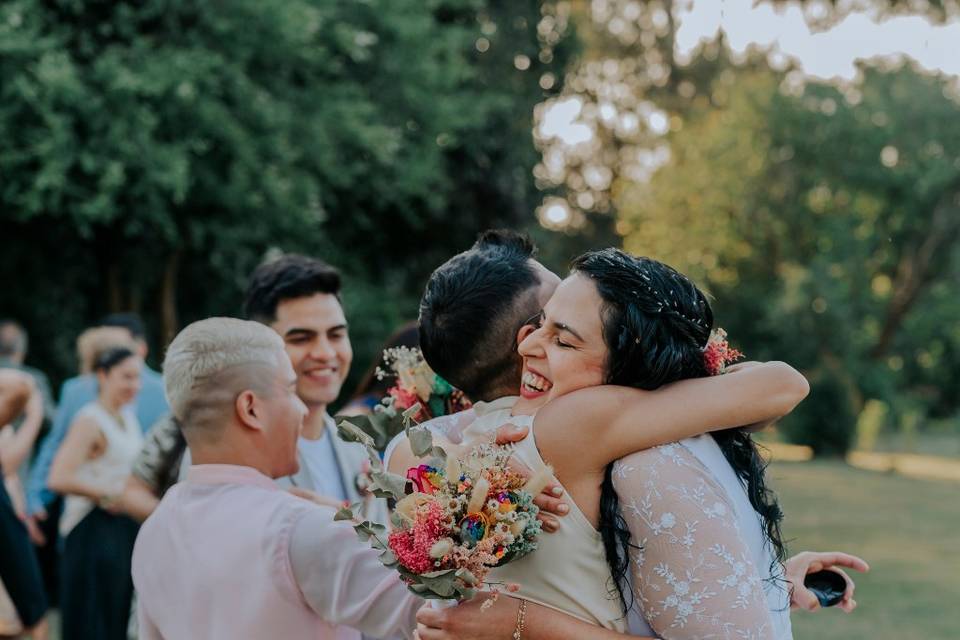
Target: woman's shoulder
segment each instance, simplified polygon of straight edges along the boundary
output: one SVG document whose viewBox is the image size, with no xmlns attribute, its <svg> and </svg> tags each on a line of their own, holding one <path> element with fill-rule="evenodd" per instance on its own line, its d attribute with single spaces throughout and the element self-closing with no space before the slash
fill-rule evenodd
<svg viewBox="0 0 960 640">
<path fill-rule="evenodd" d="M 700 437 L 710 439 L 710 436 L 700 436 L 635 452 L 616 461 L 613 468 L 613 477 L 615 484 L 646 482 L 664 486 L 680 486 L 697 487 L 699 491 L 711 493 L 729 503 L 729 499 L 723 485 L 707 463 L 695 453 L 697 447 L 709 446 L 699 442 Z"/>
<path fill-rule="evenodd" d="M 96 400 L 85 403 L 75 414 L 71 424 L 84 423 L 97 423 L 102 419 L 103 411 Z"/>
</svg>

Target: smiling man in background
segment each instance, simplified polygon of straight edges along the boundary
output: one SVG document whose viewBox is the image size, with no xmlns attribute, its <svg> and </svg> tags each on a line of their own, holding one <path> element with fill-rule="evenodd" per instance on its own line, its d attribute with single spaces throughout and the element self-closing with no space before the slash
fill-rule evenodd
<svg viewBox="0 0 960 640">
<path fill-rule="evenodd" d="M 338 270 L 323 261 L 301 255 L 289 254 L 261 265 L 253 273 L 246 293 L 245 312 L 248 318 L 269 326 L 280 335 L 297 376 L 297 394 L 309 410 L 297 446 L 300 466 L 298 473 L 280 480 L 281 484 L 308 490 L 329 498 L 351 502 L 364 501 L 363 516 L 379 522 L 387 522 L 386 502 L 361 493 L 356 483 L 367 462 L 367 455 L 362 446 L 340 440 L 327 407 L 337 399 L 349 371 L 353 356 L 346 319 L 340 298 L 341 278 Z"/>
</svg>

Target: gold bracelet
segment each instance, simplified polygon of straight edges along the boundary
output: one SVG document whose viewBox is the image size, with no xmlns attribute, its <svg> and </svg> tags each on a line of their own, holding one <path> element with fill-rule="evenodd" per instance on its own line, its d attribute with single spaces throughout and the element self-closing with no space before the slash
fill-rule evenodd
<svg viewBox="0 0 960 640">
<path fill-rule="evenodd" d="M 516 627 L 511 640 L 521 640 L 521 635 L 525 628 L 525 619 L 527 606 L 527 602 L 525 599 L 521 599 L 518 611 Z"/>
</svg>

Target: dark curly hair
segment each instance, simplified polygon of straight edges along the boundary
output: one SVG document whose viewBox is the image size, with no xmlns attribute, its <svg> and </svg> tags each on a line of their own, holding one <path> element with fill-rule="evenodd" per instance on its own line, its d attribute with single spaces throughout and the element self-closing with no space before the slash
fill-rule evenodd
<svg viewBox="0 0 960 640">
<path fill-rule="evenodd" d="M 586 253 L 575 259 L 570 269 L 592 279 L 603 302 L 601 312 L 603 335 L 608 351 L 605 383 L 651 390 L 678 380 L 708 376 L 703 354 L 714 324 L 713 311 L 706 297 L 688 278 L 667 265 L 652 259 L 633 256 L 617 249 L 605 249 Z M 751 504 L 762 519 L 767 537 L 774 550 L 777 562 L 782 562 L 786 555 L 780 529 L 782 514 L 775 495 L 764 482 L 766 464 L 749 434 L 740 428 L 711 433 L 725 457 L 745 486 Z M 612 482 L 612 464 L 606 467 L 601 490 L 599 526 L 607 557 L 624 612 L 629 608 L 624 585 L 629 567 L 630 534 L 619 508 L 619 500 Z"/>
</svg>

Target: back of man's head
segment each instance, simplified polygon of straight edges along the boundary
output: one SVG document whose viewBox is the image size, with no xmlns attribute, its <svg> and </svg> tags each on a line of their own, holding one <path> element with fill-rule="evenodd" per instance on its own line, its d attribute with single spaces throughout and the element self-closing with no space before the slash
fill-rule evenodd
<svg viewBox="0 0 960 640">
<path fill-rule="evenodd" d="M 191 323 L 175 337 L 168 348 L 163 366 L 164 386 L 172 414 L 178 421 L 188 442 L 204 439 L 215 439 L 221 428 L 232 417 L 237 396 L 250 388 L 264 393 L 275 378 L 271 374 L 286 358 L 282 340 L 276 332 L 259 323 L 231 318 L 211 318 Z"/>
<path fill-rule="evenodd" d="M 427 284 L 420 306 L 420 345 L 426 360 L 435 371 L 474 400 L 491 400 L 516 387 L 519 376 L 519 361 L 516 351 L 516 334 L 525 321 L 538 311 L 537 290 L 540 282 L 531 261 L 536 249 L 527 237 L 513 232 L 496 230 L 483 232 L 471 249 L 455 256 L 434 271 Z"/>
<path fill-rule="evenodd" d="M 276 313 L 278 305 L 285 300 L 311 296 L 320 293 L 333 295 L 340 299 L 341 278 L 337 269 L 320 260 L 297 254 L 289 254 L 262 264 L 253 272 L 245 294 L 244 312 L 247 318 L 269 325 L 276 320 Z"/>
<path fill-rule="evenodd" d="M 17 322 L 13 320 L 2 320 L 0 323 L 0 358 L 22 358 L 26 354 L 28 347 L 28 338 L 25 329 Z"/>
</svg>

